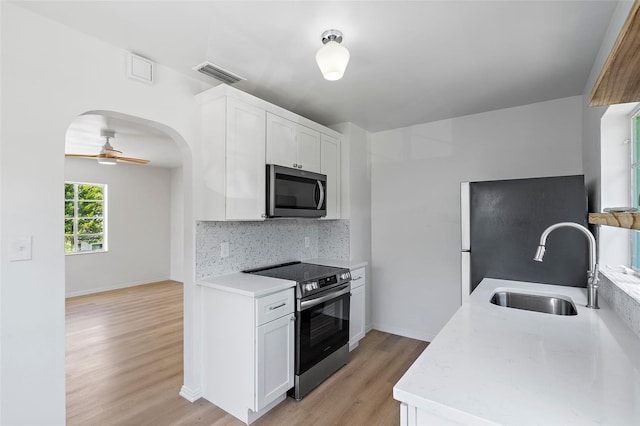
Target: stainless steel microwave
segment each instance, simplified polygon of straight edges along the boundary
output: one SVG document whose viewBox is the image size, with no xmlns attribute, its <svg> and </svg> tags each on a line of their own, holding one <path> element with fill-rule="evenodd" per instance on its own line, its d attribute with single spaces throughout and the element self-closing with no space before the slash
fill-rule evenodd
<svg viewBox="0 0 640 426">
<path fill-rule="evenodd" d="M 290 217 L 317 218 L 326 216 L 326 175 L 271 164 L 267 164 L 266 169 L 266 211 L 267 217 L 275 218 L 282 217 Z"/>
</svg>

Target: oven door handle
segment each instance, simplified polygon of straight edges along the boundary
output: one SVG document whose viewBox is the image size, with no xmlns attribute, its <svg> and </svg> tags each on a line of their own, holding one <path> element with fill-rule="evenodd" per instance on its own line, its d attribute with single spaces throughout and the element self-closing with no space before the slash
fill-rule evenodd
<svg viewBox="0 0 640 426">
<path fill-rule="evenodd" d="M 327 301 L 338 297 L 346 294 L 350 292 L 350 282 L 345 285 L 337 288 L 331 291 L 330 294 L 316 298 L 311 300 L 303 301 L 299 301 L 299 305 L 298 310 L 303 311 Z M 334 291 L 338 289 L 340 291 Z"/>
</svg>

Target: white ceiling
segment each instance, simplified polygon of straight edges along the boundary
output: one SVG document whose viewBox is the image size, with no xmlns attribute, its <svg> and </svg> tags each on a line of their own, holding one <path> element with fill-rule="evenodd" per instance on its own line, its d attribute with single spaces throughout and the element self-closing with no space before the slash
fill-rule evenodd
<svg viewBox="0 0 640 426">
<path fill-rule="evenodd" d="M 326 125 L 350 120 L 371 132 L 581 94 L 617 1 L 582 1 L 304 1 L 289 1 L 18 1 L 22 6 L 91 35 L 197 78 L 216 83 L 191 69 L 206 59 L 248 79 L 236 87 Z M 344 33 L 344 45 L 351 51 L 351 60 L 343 79 L 334 83 L 323 80 L 314 60 L 322 31 L 335 27 Z"/>
<path fill-rule="evenodd" d="M 65 153 L 86 154 L 99 154 L 106 138 L 100 136 L 100 130 L 111 130 L 115 132 L 115 137 L 109 141 L 115 150 L 122 151 L 122 156 L 151 160 L 147 165 L 135 165 L 139 167 L 153 167 L 174 168 L 182 165 L 181 153 L 176 142 L 166 134 L 152 127 L 124 119 L 97 114 L 85 114 L 76 118 L 68 128 L 65 141 Z M 85 160 L 98 163 L 96 159 L 89 159 Z"/>
</svg>

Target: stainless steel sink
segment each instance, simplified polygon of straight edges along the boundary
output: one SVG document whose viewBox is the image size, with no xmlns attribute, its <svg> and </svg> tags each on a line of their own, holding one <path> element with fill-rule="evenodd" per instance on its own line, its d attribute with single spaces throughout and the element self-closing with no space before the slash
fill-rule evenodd
<svg viewBox="0 0 640 426">
<path fill-rule="evenodd" d="M 538 295 L 509 291 L 496 291 L 492 296 L 490 300 L 491 303 L 499 306 L 551 314 L 558 315 L 577 315 L 577 311 L 572 301 L 555 296 L 550 296 Z"/>
</svg>

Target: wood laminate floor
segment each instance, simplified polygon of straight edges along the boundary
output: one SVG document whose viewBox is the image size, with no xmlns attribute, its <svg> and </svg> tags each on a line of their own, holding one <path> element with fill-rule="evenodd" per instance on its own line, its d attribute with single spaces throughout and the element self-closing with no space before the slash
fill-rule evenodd
<svg viewBox="0 0 640 426">
<path fill-rule="evenodd" d="M 183 325 L 182 284 L 172 281 L 158 283 L 67 299 L 66 306 L 66 357 L 67 423 L 73 425 L 242 425 L 240 421 L 203 399 L 192 404 L 177 395 L 182 385 L 183 365 Z M 392 387 L 428 343 L 371 330 L 351 354 L 350 362 L 299 403 L 289 398 L 253 424 L 261 425 L 399 425 L 399 403 L 392 398 Z"/>
</svg>

